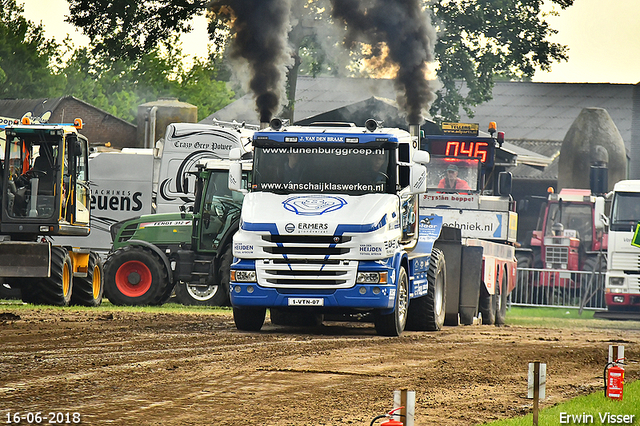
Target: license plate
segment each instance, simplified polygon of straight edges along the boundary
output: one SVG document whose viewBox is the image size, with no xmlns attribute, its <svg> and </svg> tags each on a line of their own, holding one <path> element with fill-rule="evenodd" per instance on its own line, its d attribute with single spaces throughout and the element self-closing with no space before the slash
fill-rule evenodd
<svg viewBox="0 0 640 426">
<path fill-rule="evenodd" d="M 324 304 L 324 299 L 322 298 L 288 298 L 288 306 L 323 306 Z"/>
</svg>

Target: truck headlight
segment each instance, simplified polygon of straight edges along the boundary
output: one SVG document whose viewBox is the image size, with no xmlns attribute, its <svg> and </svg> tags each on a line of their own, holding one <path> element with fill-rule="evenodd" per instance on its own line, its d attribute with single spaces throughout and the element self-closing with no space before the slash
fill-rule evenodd
<svg viewBox="0 0 640 426">
<path fill-rule="evenodd" d="M 231 282 L 256 282 L 256 272 L 253 270 L 231 270 Z"/>
<path fill-rule="evenodd" d="M 623 286 L 624 284 L 624 277 L 610 277 L 609 280 L 609 285 L 614 286 Z"/>
<path fill-rule="evenodd" d="M 387 272 L 358 272 L 356 282 L 362 284 L 370 284 L 387 283 Z"/>
<path fill-rule="evenodd" d="M 613 298 L 613 302 L 616 303 L 624 303 L 625 301 L 625 297 L 623 296 L 614 296 Z"/>
</svg>

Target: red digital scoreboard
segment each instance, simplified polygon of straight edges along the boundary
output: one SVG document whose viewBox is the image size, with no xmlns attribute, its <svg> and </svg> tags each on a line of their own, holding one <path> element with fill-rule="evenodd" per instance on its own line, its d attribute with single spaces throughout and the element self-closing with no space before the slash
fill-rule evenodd
<svg viewBox="0 0 640 426">
<path fill-rule="evenodd" d="M 479 159 L 483 167 L 492 167 L 494 163 L 495 149 L 495 143 L 493 138 L 481 137 L 464 137 L 447 135 L 449 136 L 430 136 L 425 139 L 427 143 L 426 150 L 433 156 L 439 156 L 464 159 L 475 158 Z"/>
</svg>

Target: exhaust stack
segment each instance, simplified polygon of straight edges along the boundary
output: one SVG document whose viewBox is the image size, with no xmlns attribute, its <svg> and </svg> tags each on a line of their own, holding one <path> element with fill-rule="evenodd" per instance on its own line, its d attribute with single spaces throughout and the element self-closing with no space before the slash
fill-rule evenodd
<svg viewBox="0 0 640 426">
<path fill-rule="evenodd" d="M 409 124 L 409 133 L 410 133 L 412 137 L 418 137 L 419 139 L 420 133 L 420 125 L 418 124 Z"/>
</svg>

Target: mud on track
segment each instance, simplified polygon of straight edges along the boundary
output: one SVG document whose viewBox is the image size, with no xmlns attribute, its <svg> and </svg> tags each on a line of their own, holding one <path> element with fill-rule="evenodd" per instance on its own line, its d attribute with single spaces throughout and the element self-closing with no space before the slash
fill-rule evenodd
<svg viewBox="0 0 640 426">
<path fill-rule="evenodd" d="M 371 324 L 327 323 L 320 329 L 302 330 L 272 326 L 268 321 L 260 333 L 237 332 L 230 313 L 164 314 L 114 311 L 34 308 L 26 310 L 0 304 L 0 419 L 4 424 L 8 412 L 79 412 L 85 425 L 368 425 L 373 417 L 392 409 L 392 391 L 404 388 L 416 391 L 416 425 L 469 425 L 526 414 L 533 406 L 526 398 L 527 363 L 538 360 L 547 363 L 547 397 L 542 407 L 601 389 L 601 377 L 610 344 L 624 344 L 626 358 L 639 360 L 640 323 L 596 322 L 600 328 L 551 329 L 547 328 L 475 326 L 448 328 L 436 333 L 406 332 L 399 338 L 377 337 Z M 640 377 L 638 363 L 626 367 L 627 382 Z"/>
</svg>

